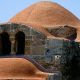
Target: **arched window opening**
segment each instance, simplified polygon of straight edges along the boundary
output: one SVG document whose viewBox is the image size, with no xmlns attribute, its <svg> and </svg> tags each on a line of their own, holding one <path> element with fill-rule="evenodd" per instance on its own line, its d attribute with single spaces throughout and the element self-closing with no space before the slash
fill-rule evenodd
<svg viewBox="0 0 80 80">
<path fill-rule="evenodd" d="M 0 52 L 2 56 L 9 55 L 10 55 L 11 51 L 11 44 L 10 40 L 9 35 L 6 31 L 3 31 L 0 36 L 1 42 L 0 40 L 1 44 L 1 48 Z"/>
<path fill-rule="evenodd" d="M 20 31 L 16 33 L 15 36 L 15 50 L 17 55 L 21 55 L 25 53 L 25 36 L 24 32 Z"/>
</svg>

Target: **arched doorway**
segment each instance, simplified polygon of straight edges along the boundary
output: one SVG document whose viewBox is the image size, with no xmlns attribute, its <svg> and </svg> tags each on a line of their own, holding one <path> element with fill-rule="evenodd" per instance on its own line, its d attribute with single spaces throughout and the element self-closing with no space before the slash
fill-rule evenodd
<svg viewBox="0 0 80 80">
<path fill-rule="evenodd" d="M 5 31 L 3 31 L 0 35 L 1 42 L 0 40 L 1 44 L 1 48 L 0 52 L 2 56 L 9 55 L 10 55 L 11 51 L 11 43 L 9 38 L 9 34 Z"/>
<path fill-rule="evenodd" d="M 24 54 L 25 50 L 25 36 L 24 32 L 20 31 L 16 33 L 15 38 L 15 50 L 17 55 L 21 55 Z"/>
</svg>

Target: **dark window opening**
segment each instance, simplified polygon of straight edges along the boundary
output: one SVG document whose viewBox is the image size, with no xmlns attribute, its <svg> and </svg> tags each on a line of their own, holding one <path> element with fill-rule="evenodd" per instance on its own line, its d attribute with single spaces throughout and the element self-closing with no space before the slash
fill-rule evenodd
<svg viewBox="0 0 80 80">
<path fill-rule="evenodd" d="M 1 33 L 0 37 L 1 41 L 0 39 L 1 46 L 0 47 L 1 48 L 0 53 L 2 56 L 9 55 L 10 55 L 11 51 L 11 43 L 9 38 L 9 34 L 8 33 L 4 31 L 4 32 Z"/>
<path fill-rule="evenodd" d="M 21 55 L 25 53 L 25 36 L 24 32 L 20 31 L 16 33 L 15 38 L 15 50 L 17 55 Z"/>
</svg>

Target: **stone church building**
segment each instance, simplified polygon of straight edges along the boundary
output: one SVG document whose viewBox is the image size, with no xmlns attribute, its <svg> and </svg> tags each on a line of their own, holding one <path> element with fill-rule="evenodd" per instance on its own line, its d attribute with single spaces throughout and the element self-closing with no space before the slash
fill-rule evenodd
<svg viewBox="0 0 80 80">
<path fill-rule="evenodd" d="M 46 1 L 42 1 L 34 4 L 23 10 L 17 14 L 6 23 L 0 24 L 0 55 L 6 55 L 13 54 L 11 55 L 20 54 L 33 55 L 31 54 L 40 55 L 44 55 L 46 51 L 46 49 L 51 49 L 53 54 L 59 54 L 63 45 L 63 42 L 66 41 L 74 41 L 78 39 L 79 41 L 79 34 L 78 27 L 79 29 L 80 20 L 70 12 L 68 10 L 56 3 Z M 56 39 L 62 40 L 61 44 L 55 41 L 54 45 L 53 43 L 55 38 Z M 53 42 L 50 41 L 53 40 Z M 58 45 L 56 45 L 57 43 Z M 58 48 L 59 45 L 59 49 Z"/>
</svg>

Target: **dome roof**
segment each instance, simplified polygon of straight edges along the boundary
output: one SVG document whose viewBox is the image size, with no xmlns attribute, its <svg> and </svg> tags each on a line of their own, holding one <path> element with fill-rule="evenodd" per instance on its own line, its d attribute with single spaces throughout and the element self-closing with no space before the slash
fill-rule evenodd
<svg viewBox="0 0 80 80">
<path fill-rule="evenodd" d="M 48 38 L 53 38 L 53 37 L 55 38 L 50 32 L 45 29 L 60 27 L 61 25 L 62 27 L 66 25 L 73 27 L 77 30 L 78 30 L 78 33 L 79 34 L 80 30 L 77 29 L 80 29 L 79 27 L 80 23 L 80 20 L 73 14 L 63 7 L 56 3 L 47 1 L 42 1 L 37 3 L 36 3 L 30 6 L 14 16 L 15 17 L 11 18 L 9 22 L 16 23 L 24 24 L 28 26 L 32 26 L 31 27 L 36 29 L 36 30 L 41 32 L 45 34 L 45 36 L 46 34 Z M 68 34 L 69 33 L 70 35 L 69 31 L 66 30 Z M 77 37 L 78 39 L 79 35 L 77 36 Z M 64 37 L 64 34 L 63 37 L 65 38 L 67 37 Z M 60 37 L 59 35 L 58 37 Z"/>
<path fill-rule="evenodd" d="M 37 78 L 41 78 L 45 77 L 43 78 L 47 77 L 46 72 L 43 72 L 41 71 L 32 63 L 30 61 L 23 58 L 1 58 L 0 61 L 0 65 L 1 63 L 0 68 L 0 78 L 3 79 L 8 79 L 6 78 L 11 79 L 13 79 L 15 76 L 15 79 L 19 79 L 17 78 L 22 79 L 22 78 L 27 79 L 29 76 L 30 79 L 34 78 L 32 79 Z M 38 74 L 39 73 L 41 74 Z M 39 77 L 39 75 L 40 75 L 40 76 Z"/>
<path fill-rule="evenodd" d="M 47 1 L 44 1 L 36 3 L 25 9 L 16 15 L 12 18 L 11 17 L 10 22 L 23 23 L 24 24 L 28 23 L 39 24 L 43 26 L 44 27 L 50 27 L 48 26 L 52 27 L 56 25 L 64 25 L 68 24 L 69 25 L 76 26 L 79 21 L 79 19 L 66 9 L 59 5 L 59 4 Z"/>
</svg>

